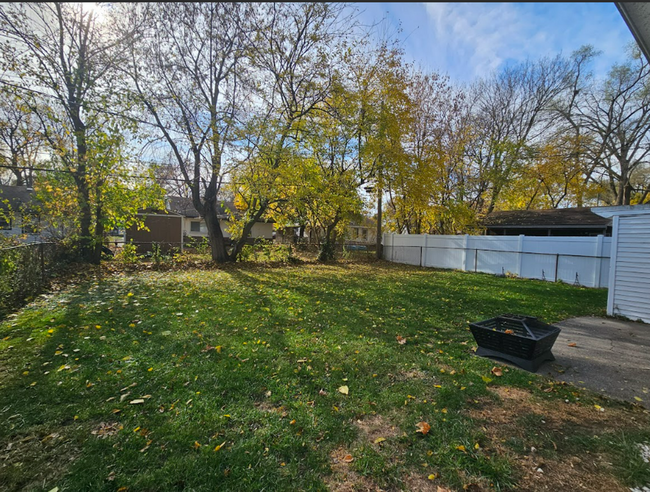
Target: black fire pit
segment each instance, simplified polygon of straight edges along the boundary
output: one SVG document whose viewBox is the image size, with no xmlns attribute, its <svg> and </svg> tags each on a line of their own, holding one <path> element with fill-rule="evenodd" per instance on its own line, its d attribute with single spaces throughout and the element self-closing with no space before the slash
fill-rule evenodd
<svg viewBox="0 0 650 492">
<path fill-rule="evenodd" d="M 510 314 L 503 315 L 483 321 L 470 324 L 470 329 L 478 345 L 476 354 L 480 356 L 500 358 L 509 361 L 522 368 L 531 372 L 535 372 L 543 362 L 555 360 L 551 349 L 561 330 L 557 327 L 543 323 L 534 317 Z"/>
</svg>

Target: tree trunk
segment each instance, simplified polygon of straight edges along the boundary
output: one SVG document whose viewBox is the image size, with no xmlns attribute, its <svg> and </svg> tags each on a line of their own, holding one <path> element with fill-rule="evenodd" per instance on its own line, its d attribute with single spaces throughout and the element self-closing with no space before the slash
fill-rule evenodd
<svg viewBox="0 0 650 492">
<path fill-rule="evenodd" d="M 241 237 L 233 243 L 233 248 L 230 254 L 230 261 L 236 261 L 242 250 L 244 245 L 246 244 L 246 240 L 249 236 L 255 223 L 260 219 L 266 210 L 268 204 L 261 202 L 258 209 L 254 214 L 248 221 L 244 226 Z"/>
<path fill-rule="evenodd" d="M 208 237 L 211 249 L 211 259 L 217 263 L 224 263 L 231 260 L 228 255 L 222 230 L 217 214 L 216 207 L 206 204 L 204 217 L 208 232 Z"/>
</svg>

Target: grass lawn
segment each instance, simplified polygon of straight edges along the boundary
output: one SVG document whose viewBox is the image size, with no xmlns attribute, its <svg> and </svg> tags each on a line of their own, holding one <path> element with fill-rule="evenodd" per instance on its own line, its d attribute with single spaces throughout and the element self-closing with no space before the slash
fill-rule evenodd
<svg viewBox="0 0 650 492">
<path fill-rule="evenodd" d="M 529 280 L 500 278 L 489 275 L 427 269 L 378 262 L 276 267 L 235 266 L 224 269 L 118 274 L 92 279 L 36 301 L 0 325 L 0 490 L 86 491 L 233 490 L 493 490 L 624 490 L 650 482 L 650 472 L 635 444 L 650 441 L 650 419 L 643 407 L 603 399 L 591 393 L 473 355 L 475 345 L 467 323 L 510 312 L 532 315 L 550 323 L 573 316 L 604 315 L 607 291 Z M 417 432 L 420 421 L 431 426 L 427 433 Z M 491 372 L 496 365 L 503 371 L 500 377 Z"/>
</svg>

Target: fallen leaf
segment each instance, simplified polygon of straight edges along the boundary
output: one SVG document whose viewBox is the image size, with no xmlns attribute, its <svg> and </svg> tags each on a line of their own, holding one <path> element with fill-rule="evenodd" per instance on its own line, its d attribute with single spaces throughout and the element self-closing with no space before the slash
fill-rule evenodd
<svg viewBox="0 0 650 492">
<path fill-rule="evenodd" d="M 375 445 L 376 444 L 379 444 L 385 441 L 386 441 L 386 439 L 382 437 L 379 437 L 374 440 Z"/>
<path fill-rule="evenodd" d="M 322 388 L 319 392 L 319 395 L 324 396 L 328 395 L 326 394 L 328 393 L 324 390 Z"/>
<path fill-rule="evenodd" d="M 200 448 L 201 446 L 201 444 L 196 441 L 195 442 L 193 445 L 193 447 L 195 450 Z"/>
<path fill-rule="evenodd" d="M 349 390 L 348 386 L 342 386 L 338 388 L 338 391 L 343 394 L 347 395 L 349 394 Z"/>
<path fill-rule="evenodd" d="M 419 432 L 425 435 L 430 431 L 430 426 L 427 422 L 421 421 L 416 424 L 417 429 L 416 432 Z"/>
<path fill-rule="evenodd" d="M 492 368 L 491 373 L 496 376 L 499 377 L 501 377 L 503 373 L 501 368 L 495 366 L 495 367 Z"/>
<path fill-rule="evenodd" d="M 456 449 L 463 452 L 466 452 L 466 447 L 465 449 L 464 445 L 458 445 L 460 446 L 456 446 Z"/>
<path fill-rule="evenodd" d="M 428 474 L 428 479 L 430 480 L 434 480 L 436 478 L 436 474 L 430 474 L 429 476 Z"/>
<path fill-rule="evenodd" d="M 396 338 L 398 343 L 403 345 L 404 344 L 406 343 L 407 339 L 399 335 L 398 334 Z"/>
<path fill-rule="evenodd" d="M 354 458 L 353 459 L 352 455 L 348 454 L 343 459 L 344 462 L 348 463 L 352 462 Z"/>
<path fill-rule="evenodd" d="M 578 345 L 574 342 L 570 343 L 567 345 L 570 347 L 575 347 Z"/>
<path fill-rule="evenodd" d="M 213 451 L 215 452 L 220 450 L 225 444 L 226 443 L 225 441 L 219 445 L 216 446 Z"/>
<path fill-rule="evenodd" d="M 640 398 L 636 396 L 633 398 L 637 401 L 641 402 L 644 401 Z"/>
<path fill-rule="evenodd" d="M 514 334 L 514 331 L 510 329 L 506 329 L 504 333 L 507 334 Z"/>
<path fill-rule="evenodd" d="M 493 380 L 492 379 L 484 375 L 480 377 L 482 378 L 482 379 L 485 383 L 489 383 Z"/>
<path fill-rule="evenodd" d="M 133 405 L 136 404 L 141 404 L 145 402 L 145 400 L 143 399 L 135 399 L 129 402 L 129 403 Z"/>
</svg>

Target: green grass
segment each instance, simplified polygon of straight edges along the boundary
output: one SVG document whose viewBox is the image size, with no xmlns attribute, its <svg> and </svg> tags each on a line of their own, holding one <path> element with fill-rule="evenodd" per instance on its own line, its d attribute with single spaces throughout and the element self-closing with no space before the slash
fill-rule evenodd
<svg viewBox="0 0 650 492">
<path fill-rule="evenodd" d="M 86 282 L 34 303 L 0 325 L 0 448 L 4 458 L 0 467 L 0 486 L 3 490 L 116 491 L 195 490 L 327 490 L 339 477 L 331 472 L 332 454 L 342 449 L 354 458 L 346 467 L 349 472 L 385 489 L 408 489 L 409 477 L 436 475 L 435 483 L 458 489 L 472 482 L 499 490 L 515 487 L 519 476 L 507 453 L 499 453 L 467 411 L 493 395 L 488 388 L 497 385 L 526 388 L 541 398 L 591 398 L 573 387 L 546 394 L 544 378 L 510 367 L 500 379 L 490 375 L 494 362 L 473 355 L 474 342 L 467 324 L 506 312 L 529 314 L 551 323 L 573 316 L 603 315 L 607 291 L 534 281 L 377 263 L 269 268 L 243 267 L 222 270 L 120 274 Z M 420 420 L 432 425 L 427 436 L 414 432 Z M 368 438 L 362 423 L 381 422 Z M 397 335 L 407 338 L 406 344 L 397 344 Z M 347 396 L 338 391 L 341 386 L 350 388 Z"/>
</svg>

